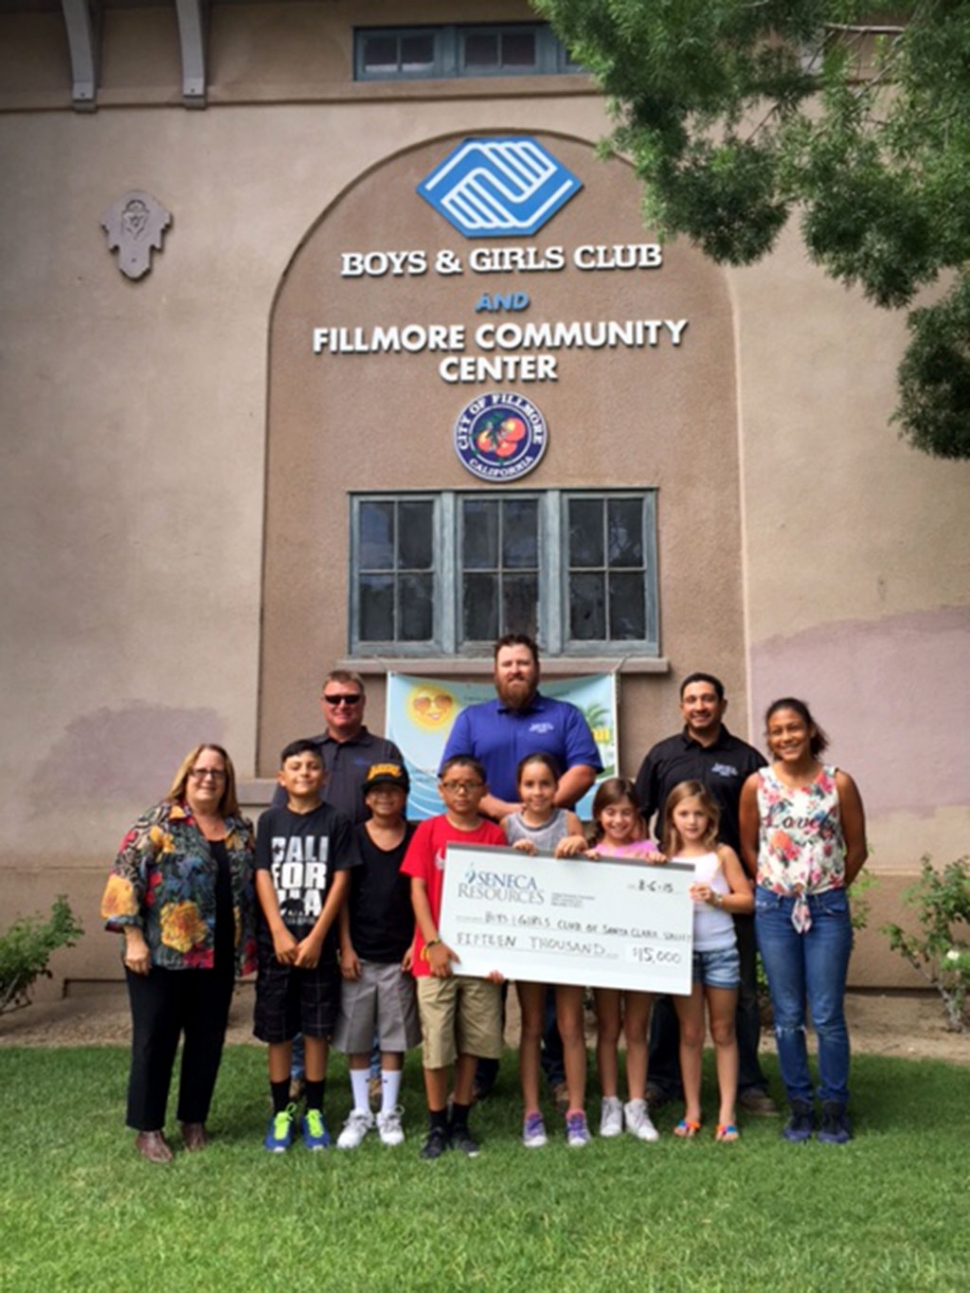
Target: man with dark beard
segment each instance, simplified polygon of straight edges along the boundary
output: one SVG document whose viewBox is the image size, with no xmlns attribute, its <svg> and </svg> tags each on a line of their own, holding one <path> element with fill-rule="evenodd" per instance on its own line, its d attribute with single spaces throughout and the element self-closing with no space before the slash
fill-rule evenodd
<svg viewBox="0 0 970 1293">
<path fill-rule="evenodd" d="M 595 740 L 581 711 L 573 704 L 546 697 L 538 691 L 539 659 L 537 643 L 527 635 L 510 633 L 497 640 L 494 651 L 495 700 L 467 707 L 457 717 L 444 752 L 442 763 L 458 755 L 475 757 L 485 768 L 489 793 L 482 799 L 479 811 L 497 821 L 523 807 L 518 798 L 517 771 L 522 758 L 541 752 L 551 756 L 559 766 L 560 777 L 554 804 L 570 810 L 590 787 L 602 766 Z M 554 992 L 548 991 L 541 1063 L 558 1105 L 564 1108 L 565 1090 L 561 1040 L 556 1027 Z M 483 1099 L 495 1084 L 499 1061 L 481 1060 L 476 1074 L 475 1099 Z"/>
<path fill-rule="evenodd" d="M 592 784 L 602 765 L 594 739 L 580 710 L 574 704 L 546 697 L 538 691 L 539 671 L 538 646 L 528 635 L 507 633 L 496 642 L 494 650 L 494 681 L 498 699 L 467 707 L 455 720 L 441 763 L 461 754 L 479 759 L 486 771 L 489 791 L 479 810 L 496 821 L 523 808 L 517 797 L 517 767 L 524 756 L 540 752 L 550 755 L 559 766 L 560 778 L 555 802 L 557 807 L 572 808 Z"/>
</svg>

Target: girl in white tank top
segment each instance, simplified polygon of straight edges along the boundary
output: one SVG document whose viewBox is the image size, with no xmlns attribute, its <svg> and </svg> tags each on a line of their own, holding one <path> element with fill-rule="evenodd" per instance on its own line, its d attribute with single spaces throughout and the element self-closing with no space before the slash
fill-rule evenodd
<svg viewBox="0 0 970 1293">
<path fill-rule="evenodd" d="M 691 996 L 673 998 L 680 1025 L 680 1062 L 685 1101 L 685 1116 L 675 1129 L 675 1134 L 687 1138 L 695 1136 L 701 1127 L 701 1071 L 705 1026 L 705 1001 L 715 1053 L 720 1102 L 716 1138 L 720 1143 L 738 1140 L 735 1110 L 739 1065 L 735 1023 L 740 975 L 733 915 L 753 911 L 754 901 L 751 885 L 734 850 L 717 842 L 720 810 L 709 791 L 697 780 L 676 785 L 666 800 L 662 849 L 673 860 L 694 863 L 695 877 L 689 891 L 694 903 L 694 970 Z"/>
</svg>

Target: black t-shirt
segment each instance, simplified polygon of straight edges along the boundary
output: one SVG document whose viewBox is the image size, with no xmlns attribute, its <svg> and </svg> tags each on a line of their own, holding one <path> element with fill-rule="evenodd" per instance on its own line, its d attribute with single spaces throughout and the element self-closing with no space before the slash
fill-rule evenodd
<svg viewBox="0 0 970 1293">
<path fill-rule="evenodd" d="M 380 848 L 371 840 L 365 825 L 355 827 L 356 840 L 363 863 L 351 875 L 350 917 L 350 933 L 355 952 L 361 959 L 382 963 L 399 962 L 413 939 L 415 922 L 410 896 L 410 877 L 400 874 L 400 867 L 415 829 L 414 823 L 407 823 L 404 838 L 398 846 L 388 852 Z"/>
<path fill-rule="evenodd" d="M 329 804 L 323 804 L 306 814 L 293 812 L 287 807 L 271 807 L 264 812 L 258 823 L 255 858 L 255 869 L 268 871 L 272 878 L 281 915 L 288 929 L 298 938 L 306 937 L 318 919 L 330 890 L 335 872 L 360 866 L 360 857 L 352 823 Z M 337 942 L 337 920 L 328 929 L 326 947 L 335 947 Z M 260 933 L 269 935 L 264 916 L 260 913 Z"/>
<path fill-rule="evenodd" d="M 234 972 L 235 960 L 235 931 L 234 908 L 231 881 L 231 865 L 224 840 L 209 840 L 209 847 L 218 869 L 215 890 L 215 902 L 216 914 L 214 944 L 214 969 Z"/>
<path fill-rule="evenodd" d="M 675 786 L 684 781 L 697 780 L 708 788 L 721 809 L 719 840 L 740 853 L 738 810 L 741 789 L 748 775 L 766 765 L 766 759 L 753 747 L 733 735 L 722 725 L 717 740 L 710 746 L 703 746 L 684 732 L 660 742 L 649 751 L 640 768 L 636 782 L 638 804 L 646 822 L 655 813 L 654 835 L 661 839 L 666 799 Z"/>
</svg>

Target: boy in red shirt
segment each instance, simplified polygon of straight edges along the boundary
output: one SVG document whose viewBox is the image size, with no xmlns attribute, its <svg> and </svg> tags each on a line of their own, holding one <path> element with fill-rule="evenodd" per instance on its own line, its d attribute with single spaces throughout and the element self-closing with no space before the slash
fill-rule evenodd
<svg viewBox="0 0 970 1293">
<path fill-rule="evenodd" d="M 453 966 L 460 958 L 442 942 L 438 931 L 447 844 L 507 846 L 503 830 L 480 816 L 478 807 L 487 790 L 484 770 L 479 761 L 459 755 L 445 762 L 439 773 L 439 790 L 446 812 L 419 824 L 400 870 L 411 877 L 411 894 L 416 923 L 413 963 L 422 1031 L 424 1072 L 430 1127 L 420 1156 L 427 1160 L 438 1159 L 449 1145 L 473 1157 L 480 1151 L 467 1126 L 478 1057 L 500 1058 L 502 1047 L 502 1013 L 499 983 L 455 974 Z M 450 1124 L 447 1111 L 448 1070 L 454 1064 L 454 1087 Z"/>
</svg>

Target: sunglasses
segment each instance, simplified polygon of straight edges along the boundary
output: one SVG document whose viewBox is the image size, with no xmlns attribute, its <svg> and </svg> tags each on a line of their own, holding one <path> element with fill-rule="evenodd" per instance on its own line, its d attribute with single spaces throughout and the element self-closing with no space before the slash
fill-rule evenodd
<svg viewBox="0 0 970 1293">
<path fill-rule="evenodd" d="M 323 698 L 326 703 L 334 707 L 342 705 L 351 706 L 358 704 L 361 700 L 361 693 L 354 694 L 324 694 Z"/>
</svg>

